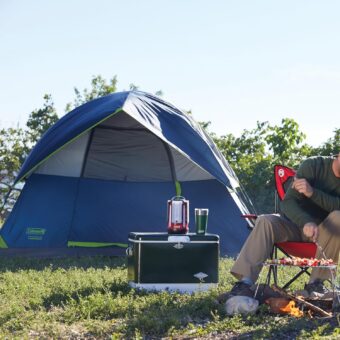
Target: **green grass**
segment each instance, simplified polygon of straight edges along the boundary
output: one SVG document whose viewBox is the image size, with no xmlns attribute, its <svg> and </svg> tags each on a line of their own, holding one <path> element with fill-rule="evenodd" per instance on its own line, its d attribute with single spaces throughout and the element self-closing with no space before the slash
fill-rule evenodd
<svg viewBox="0 0 340 340">
<path fill-rule="evenodd" d="M 255 339 L 287 338 L 292 339 L 303 338 L 340 338 L 340 328 L 336 318 L 330 320 L 284 317 L 270 314 L 264 304 L 255 315 L 230 317 L 225 315 L 223 305 L 216 303 L 216 296 L 230 289 L 234 281 L 228 272 L 234 260 L 222 259 L 220 265 L 220 282 L 219 287 L 208 292 L 191 295 L 165 292 L 148 293 L 130 288 L 127 283 L 127 272 L 125 258 L 94 257 L 92 258 L 44 260 L 12 259 L 0 259 L 0 338 L 105 338 L 109 339 L 168 338 L 178 338 L 233 337 Z M 304 285 L 302 280 L 292 288 L 300 288 Z"/>
</svg>

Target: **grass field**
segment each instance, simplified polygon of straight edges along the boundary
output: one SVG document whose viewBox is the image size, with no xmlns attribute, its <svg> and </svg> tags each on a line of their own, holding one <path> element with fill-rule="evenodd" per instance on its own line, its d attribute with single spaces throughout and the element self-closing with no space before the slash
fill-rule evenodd
<svg viewBox="0 0 340 340">
<path fill-rule="evenodd" d="M 0 258 L 0 338 L 72 338 L 136 339 L 143 338 L 149 339 L 160 338 L 179 339 L 202 338 L 278 339 L 313 338 L 340 339 L 339 321 L 336 317 L 331 320 L 302 318 L 296 319 L 292 317 L 271 315 L 263 304 L 255 315 L 229 317 L 225 315 L 223 305 L 216 303 L 216 296 L 230 289 L 233 280 L 228 271 L 233 263 L 233 259 L 221 259 L 220 264 L 220 286 L 208 292 L 190 295 L 164 292 L 158 293 L 148 293 L 131 289 L 127 283 L 127 271 L 125 258 L 93 257 L 88 258 L 47 260 L 9 259 Z M 300 281 L 292 288 L 301 288 L 304 282 Z M 264 281 L 265 272 L 261 277 Z"/>
</svg>

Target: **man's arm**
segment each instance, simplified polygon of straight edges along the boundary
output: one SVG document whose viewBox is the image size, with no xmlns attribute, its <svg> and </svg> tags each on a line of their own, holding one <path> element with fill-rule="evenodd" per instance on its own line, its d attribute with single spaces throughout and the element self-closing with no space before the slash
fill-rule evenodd
<svg viewBox="0 0 340 340">
<path fill-rule="evenodd" d="M 304 195 L 298 193 L 298 192 L 295 193 L 291 192 L 295 189 L 290 188 L 287 192 L 284 199 L 281 203 L 281 209 L 284 214 L 293 222 L 302 229 L 304 225 L 311 222 L 317 224 L 316 220 L 301 208 L 301 202 L 304 198 L 300 197 Z"/>
<path fill-rule="evenodd" d="M 292 188 L 302 194 L 306 197 L 311 199 L 314 203 L 327 212 L 331 212 L 335 210 L 340 210 L 340 197 L 331 195 L 320 190 L 312 187 L 308 181 L 304 178 L 300 179 L 295 179 L 293 183 Z"/>
<path fill-rule="evenodd" d="M 313 167 L 313 161 L 307 158 L 300 166 L 297 172 L 297 177 L 290 188 L 286 192 L 284 199 L 281 203 L 281 209 L 284 214 L 292 221 L 298 226 L 302 229 L 307 223 L 312 223 L 317 225 L 317 221 L 301 207 L 301 203 L 305 200 L 312 196 L 314 191 L 311 184 L 315 171 Z"/>
<path fill-rule="evenodd" d="M 315 189 L 311 186 L 307 180 L 303 178 L 302 179 L 294 178 L 294 182 L 292 184 L 292 188 L 294 189 L 301 194 L 303 194 L 305 197 L 310 198 L 313 196 L 314 192 Z M 314 222 L 306 222 L 303 227 L 303 231 L 304 235 L 313 240 L 313 242 L 316 242 L 318 238 L 319 234 L 319 230 L 318 225 Z"/>
<path fill-rule="evenodd" d="M 340 210 L 340 197 L 333 196 L 326 193 L 320 190 L 314 188 L 312 196 L 310 197 L 313 202 L 322 208 L 326 211 L 331 212 L 335 210 Z"/>
</svg>

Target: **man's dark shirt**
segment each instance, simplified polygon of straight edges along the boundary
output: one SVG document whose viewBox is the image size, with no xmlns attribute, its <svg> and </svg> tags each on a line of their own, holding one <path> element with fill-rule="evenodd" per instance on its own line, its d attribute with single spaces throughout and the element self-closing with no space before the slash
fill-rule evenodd
<svg viewBox="0 0 340 340">
<path fill-rule="evenodd" d="M 336 177 L 332 169 L 332 165 L 333 159 L 329 157 L 312 157 L 304 161 L 300 166 L 297 172 L 296 178 L 305 178 L 313 188 L 314 191 L 312 196 L 308 198 L 291 188 L 288 189 L 283 201 L 281 203 L 281 211 L 292 221 L 299 227 L 302 229 L 305 223 L 312 222 L 319 224 L 326 218 L 329 213 L 335 210 L 340 210 L 340 178 Z"/>
</svg>

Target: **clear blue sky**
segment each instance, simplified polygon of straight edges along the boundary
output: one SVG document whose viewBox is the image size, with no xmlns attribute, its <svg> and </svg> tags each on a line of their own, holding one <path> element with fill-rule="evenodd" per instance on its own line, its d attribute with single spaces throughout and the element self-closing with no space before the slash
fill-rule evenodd
<svg viewBox="0 0 340 340">
<path fill-rule="evenodd" d="M 119 90 L 128 89 L 130 82 L 140 86 L 141 90 L 152 92 L 162 90 L 166 99 L 182 109 L 191 109 L 196 120 L 212 121 L 212 130 L 219 135 L 229 133 L 239 135 L 242 130 L 255 128 L 256 121 L 268 121 L 273 124 L 279 124 L 284 117 L 294 118 L 307 135 L 307 142 L 316 146 L 333 136 L 333 130 L 340 127 L 340 1 L 300 0 L 273 1 L 235 0 L 206 1 L 194 0 L 133 0 L 116 1 L 60 0 L 56 1 L 36 0 L 0 0 L 0 126 L 13 126 L 18 123 L 23 125 L 32 110 L 41 107 L 44 93 L 51 93 L 60 115 L 64 114 L 65 104 L 73 99 L 73 86 L 80 88 L 88 87 L 91 77 L 99 74 L 108 79 L 117 74 Z"/>
</svg>

